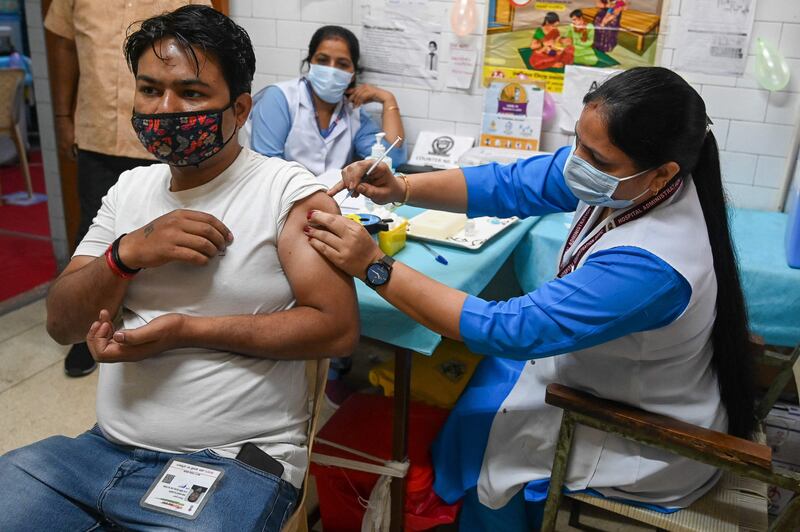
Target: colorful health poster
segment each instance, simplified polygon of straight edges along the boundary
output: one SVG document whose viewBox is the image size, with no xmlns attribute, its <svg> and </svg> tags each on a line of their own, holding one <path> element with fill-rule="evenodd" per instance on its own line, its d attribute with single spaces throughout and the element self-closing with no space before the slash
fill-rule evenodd
<svg viewBox="0 0 800 532">
<path fill-rule="evenodd" d="M 484 109 L 482 120 L 480 147 L 504 148 L 520 150 L 539 151 L 544 91 L 534 84 L 529 83 L 493 81 L 489 86 L 484 97 Z"/>
<path fill-rule="evenodd" d="M 488 0 L 488 24 L 482 76 L 485 86 L 494 81 L 511 80 L 532 81 L 552 92 L 562 93 L 565 66 L 570 65 L 622 69 L 656 64 L 656 43 L 660 27 L 663 0 L 557 0 L 545 2 L 518 0 Z"/>
</svg>

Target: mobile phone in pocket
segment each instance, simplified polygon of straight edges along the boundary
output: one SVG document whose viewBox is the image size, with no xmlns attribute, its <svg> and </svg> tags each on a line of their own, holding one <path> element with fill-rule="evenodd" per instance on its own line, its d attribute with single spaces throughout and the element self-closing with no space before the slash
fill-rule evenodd
<svg viewBox="0 0 800 532">
<path fill-rule="evenodd" d="M 284 471 L 284 466 L 277 460 L 262 450 L 257 446 L 250 442 L 246 442 L 242 447 L 236 457 L 236 459 L 246 464 L 259 470 L 276 476 L 281 479 Z"/>
</svg>

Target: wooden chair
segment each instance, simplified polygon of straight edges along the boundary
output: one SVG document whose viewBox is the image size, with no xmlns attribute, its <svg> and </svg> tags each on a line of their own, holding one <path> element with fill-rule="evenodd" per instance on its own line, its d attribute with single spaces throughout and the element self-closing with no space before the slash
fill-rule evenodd
<svg viewBox="0 0 800 532">
<path fill-rule="evenodd" d="M 306 366 L 309 394 L 309 411 L 311 415 L 308 425 L 307 440 L 308 460 L 309 466 L 306 471 L 300 498 L 294 512 L 287 520 L 282 528 L 282 532 L 308 532 L 307 515 L 305 504 L 306 494 L 308 490 L 308 484 L 312 450 L 317 428 L 317 424 L 320 414 L 321 406 L 324 401 L 324 392 L 328 374 L 329 358 L 315 361 L 307 361 Z"/>
<path fill-rule="evenodd" d="M 703 428 L 616 402 L 600 398 L 556 383 L 547 386 L 546 402 L 564 410 L 555 456 L 542 530 L 546 532 L 554 531 L 576 423 L 674 453 L 722 469 L 723 475 L 717 486 L 688 508 L 671 514 L 663 514 L 614 500 L 582 494 L 567 494 L 579 505 L 586 503 L 650 524 L 661 530 L 680 531 L 767 530 L 766 499 L 766 484 L 779 486 L 800 494 L 800 474 L 776 466 L 772 461 L 771 449 L 764 444 L 763 434 L 760 443 Z M 789 355 L 766 352 L 769 363 L 780 365 L 782 369 L 757 407 L 758 421 L 762 421 L 789 380 L 800 353 L 800 345 Z M 770 527 L 770 531 L 800 531 L 800 496 L 796 496 Z M 574 514 L 569 522 L 578 524 Z"/>
<path fill-rule="evenodd" d="M 25 72 L 21 69 L 0 69 L 0 136 L 10 136 L 14 142 L 18 153 L 20 163 L 25 179 L 29 198 L 33 198 L 33 188 L 24 141 L 19 126 L 19 111 L 23 95 L 23 87 Z M 0 185 L 0 195 L 2 195 L 2 189 Z"/>
</svg>

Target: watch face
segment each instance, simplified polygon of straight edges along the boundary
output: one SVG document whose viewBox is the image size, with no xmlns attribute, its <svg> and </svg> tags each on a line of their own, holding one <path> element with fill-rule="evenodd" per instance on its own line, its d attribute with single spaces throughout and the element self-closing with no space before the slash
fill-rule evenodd
<svg viewBox="0 0 800 532">
<path fill-rule="evenodd" d="M 369 283 L 376 287 L 384 284 L 388 281 L 389 275 L 389 268 L 385 265 L 381 263 L 373 263 L 368 267 L 366 276 Z"/>
</svg>

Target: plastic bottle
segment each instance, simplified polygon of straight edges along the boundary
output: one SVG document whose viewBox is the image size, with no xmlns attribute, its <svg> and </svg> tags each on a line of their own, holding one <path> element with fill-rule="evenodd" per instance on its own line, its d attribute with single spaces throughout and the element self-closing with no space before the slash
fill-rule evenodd
<svg viewBox="0 0 800 532">
<path fill-rule="evenodd" d="M 375 143 L 371 148 L 370 156 L 365 159 L 368 160 L 379 160 L 386 152 L 386 148 L 383 143 L 383 139 L 387 134 L 383 132 L 375 133 Z M 365 196 L 365 205 L 367 212 L 371 213 L 375 208 L 375 204 L 370 199 Z M 393 172 L 392 162 L 390 158 L 386 157 L 383 162 L 387 164 Z"/>
<path fill-rule="evenodd" d="M 371 148 L 371 153 L 369 157 L 366 158 L 369 160 L 376 160 L 381 158 L 385 153 L 386 149 L 383 143 L 383 138 L 387 135 L 383 132 L 375 133 L 375 144 Z"/>
</svg>

